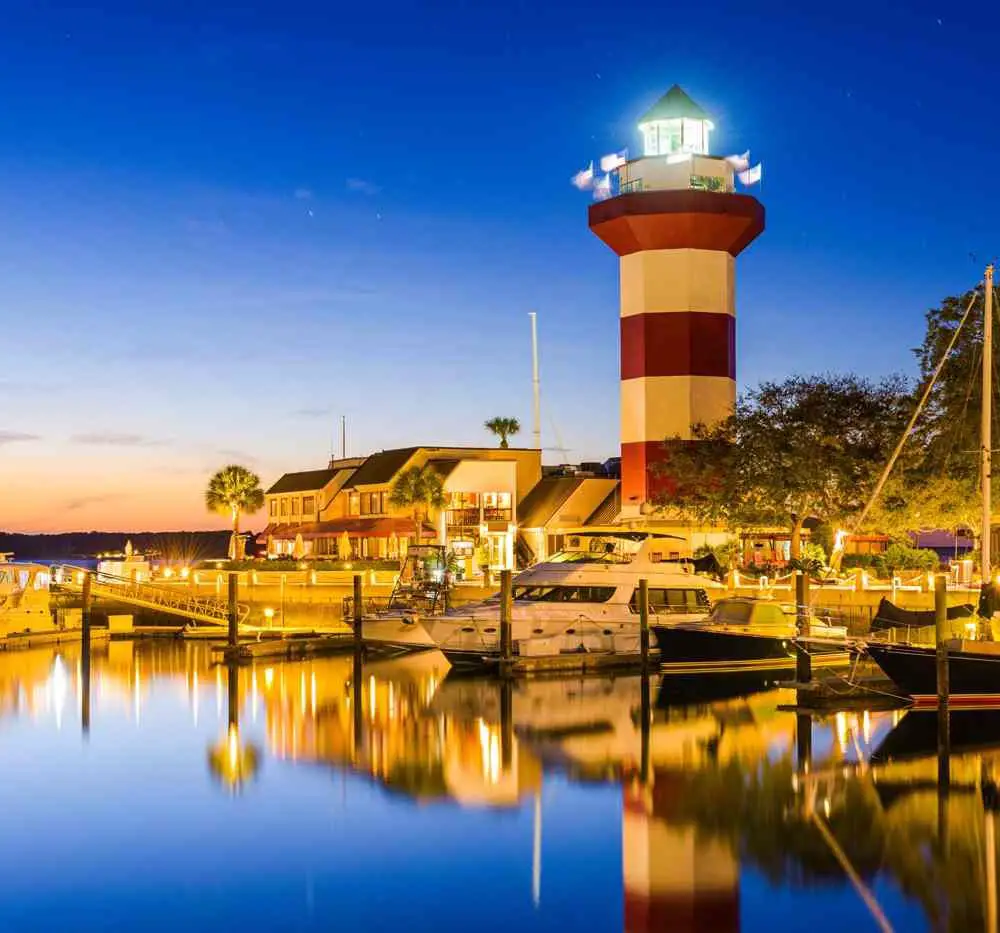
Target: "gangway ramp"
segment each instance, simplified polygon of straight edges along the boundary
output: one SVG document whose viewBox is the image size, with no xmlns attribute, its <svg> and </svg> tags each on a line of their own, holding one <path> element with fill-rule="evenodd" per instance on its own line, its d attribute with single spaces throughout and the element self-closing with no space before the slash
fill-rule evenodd
<svg viewBox="0 0 1000 933">
<path fill-rule="evenodd" d="M 53 565 L 51 569 L 53 585 L 72 593 L 82 593 L 85 576 L 91 575 L 91 596 L 137 607 L 178 616 L 196 623 L 224 626 L 228 624 L 228 606 L 225 600 L 192 594 L 178 588 L 134 580 L 99 571 L 90 571 L 69 565 Z M 249 614 L 249 606 L 240 603 L 237 608 L 238 622 L 243 623 Z"/>
</svg>

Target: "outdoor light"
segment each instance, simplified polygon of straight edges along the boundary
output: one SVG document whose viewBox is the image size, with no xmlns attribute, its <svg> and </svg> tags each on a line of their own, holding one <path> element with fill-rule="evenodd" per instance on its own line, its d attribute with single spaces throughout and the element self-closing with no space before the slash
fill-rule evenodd
<svg viewBox="0 0 1000 933">
<path fill-rule="evenodd" d="M 273 618 L 275 614 L 275 609 L 268 607 L 263 610 L 265 618 L 268 620 L 269 625 L 273 623 Z"/>
<path fill-rule="evenodd" d="M 189 568 L 185 566 L 181 568 L 179 572 L 182 579 L 188 579 L 190 572 Z"/>
<path fill-rule="evenodd" d="M 173 576 L 173 569 L 169 567 L 165 567 L 163 571 L 163 576 L 166 580 Z"/>
</svg>

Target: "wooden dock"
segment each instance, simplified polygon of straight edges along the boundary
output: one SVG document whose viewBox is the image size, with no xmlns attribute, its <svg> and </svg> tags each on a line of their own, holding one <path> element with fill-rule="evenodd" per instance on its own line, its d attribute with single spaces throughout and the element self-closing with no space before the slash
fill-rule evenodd
<svg viewBox="0 0 1000 933">
<path fill-rule="evenodd" d="M 213 645 L 211 653 L 214 661 L 246 663 L 259 659 L 284 660 L 291 660 L 350 651 L 355 648 L 355 640 L 352 633 L 338 633 L 304 635 L 295 637 L 278 637 L 242 642 L 234 647 L 224 644 Z"/>
<path fill-rule="evenodd" d="M 66 628 L 10 633 L 0 638 L 0 651 L 19 650 L 48 645 L 71 643 L 78 643 L 82 641 L 82 628 Z M 108 629 L 92 629 L 90 633 L 90 642 L 107 641 L 109 637 Z"/>
<path fill-rule="evenodd" d="M 659 653 L 653 650 L 645 661 L 639 652 L 605 652 L 601 651 L 573 652 L 534 656 L 515 656 L 507 662 L 498 658 L 485 660 L 485 666 L 497 670 L 502 676 L 528 677 L 555 674 L 596 674 L 608 672 L 633 673 L 657 669 L 660 661 Z"/>
</svg>

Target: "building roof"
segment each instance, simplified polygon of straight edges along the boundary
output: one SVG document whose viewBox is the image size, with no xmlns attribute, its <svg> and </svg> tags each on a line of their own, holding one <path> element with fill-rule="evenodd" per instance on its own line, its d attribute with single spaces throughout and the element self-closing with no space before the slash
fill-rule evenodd
<svg viewBox="0 0 1000 933">
<path fill-rule="evenodd" d="M 649 122 L 683 117 L 701 120 L 710 120 L 709 115 L 696 103 L 689 96 L 679 85 L 675 84 L 639 119 L 640 125 Z"/>
<path fill-rule="evenodd" d="M 266 492 L 270 494 L 315 491 L 323 488 L 339 471 L 330 469 L 322 469 L 283 474 Z"/>
<path fill-rule="evenodd" d="M 290 524 L 270 524 L 256 536 L 258 541 L 262 542 L 271 537 L 281 540 L 293 540 L 300 535 L 305 540 L 327 537 L 337 537 L 345 533 L 354 537 L 387 537 L 392 534 L 413 536 L 415 528 L 414 520 L 407 518 L 384 517 L 351 517 L 337 520 Z M 421 522 L 421 537 L 435 537 L 437 532 L 433 526 L 425 522 Z"/>
<path fill-rule="evenodd" d="M 432 460 L 428 461 L 427 465 L 438 473 L 442 481 L 446 480 L 458 465 L 459 461 L 454 459 L 448 460 Z"/>
<path fill-rule="evenodd" d="M 601 525 L 613 523 L 621 511 L 621 485 L 619 481 L 603 501 L 585 521 L 584 525 Z"/>
<path fill-rule="evenodd" d="M 586 477 L 572 476 L 553 476 L 542 478 L 528 493 L 518 506 L 518 524 L 525 528 L 540 528 L 547 524 L 566 501 L 579 487 L 584 481 Z"/>
<path fill-rule="evenodd" d="M 383 451 L 370 455 L 357 470 L 346 485 L 349 489 L 365 485 L 388 484 L 419 448 L 415 447 L 403 448 Z"/>
</svg>

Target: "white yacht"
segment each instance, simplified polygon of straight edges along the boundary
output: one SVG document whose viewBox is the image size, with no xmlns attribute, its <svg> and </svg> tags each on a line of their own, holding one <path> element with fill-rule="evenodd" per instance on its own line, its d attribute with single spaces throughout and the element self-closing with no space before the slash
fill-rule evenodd
<svg viewBox="0 0 1000 933">
<path fill-rule="evenodd" d="M 637 597 L 640 579 L 648 580 L 650 609 L 659 625 L 702 619 L 710 610 L 709 591 L 725 589 L 719 582 L 694 573 L 691 563 L 668 559 L 682 538 L 654 532 L 623 530 L 586 530 L 566 535 L 570 547 L 518 574 L 513 581 L 512 636 L 516 652 L 522 656 L 555 654 L 572 651 L 638 651 L 639 641 Z M 409 648 L 439 648 L 454 662 L 481 660 L 499 652 L 500 595 L 430 616 L 408 611 L 364 620 L 364 641 Z"/>
</svg>

